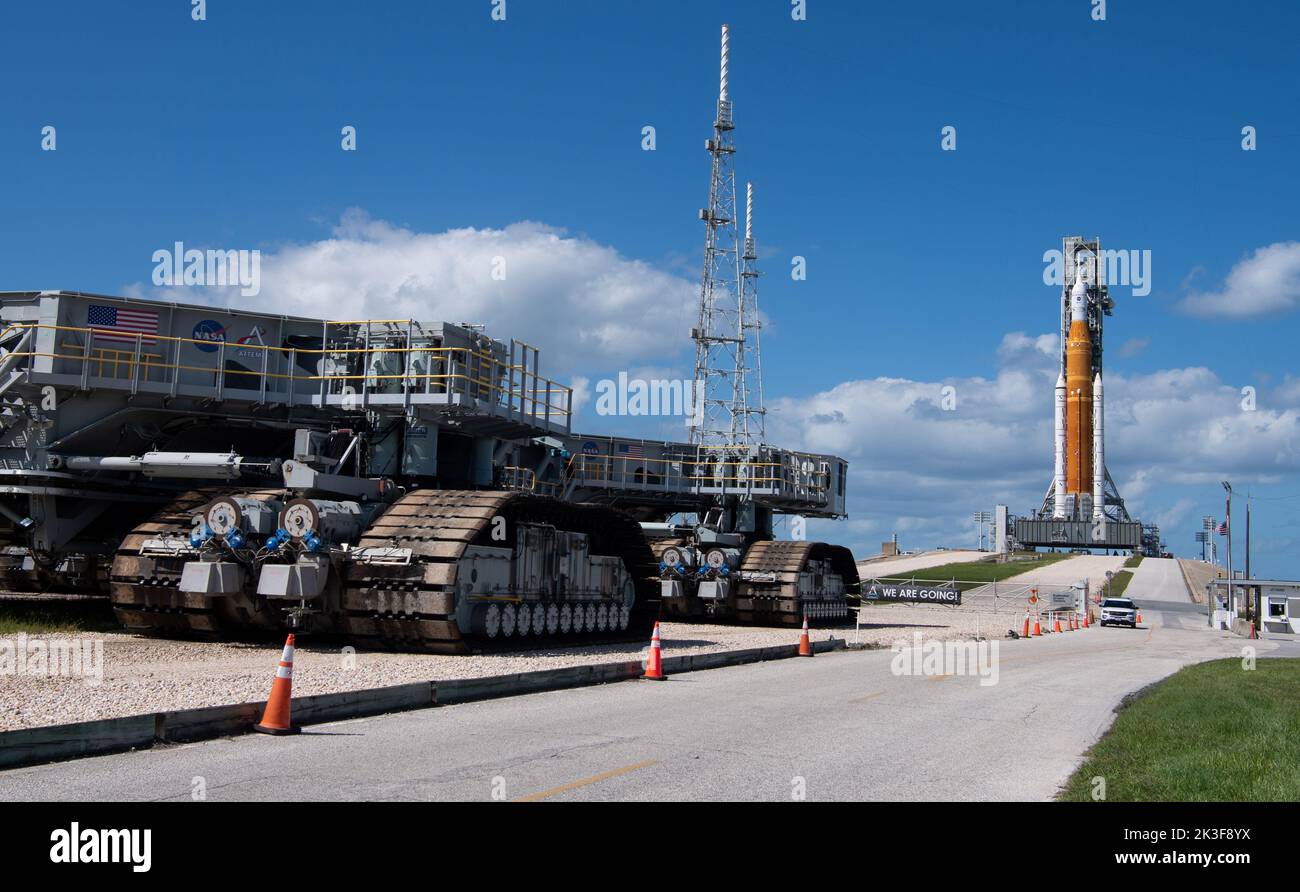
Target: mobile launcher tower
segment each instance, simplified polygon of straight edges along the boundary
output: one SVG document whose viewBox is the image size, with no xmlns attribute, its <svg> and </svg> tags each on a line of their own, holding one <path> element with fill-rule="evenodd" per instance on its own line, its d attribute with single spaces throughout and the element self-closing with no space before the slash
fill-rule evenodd
<svg viewBox="0 0 1300 892">
<path fill-rule="evenodd" d="M 1105 283 L 1105 257 L 1098 242 L 1071 235 L 1063 243 L 1064 272 L 1061 300 L 1060 372 L 1055 387 L 1054 416 L 1054 477 L 1036 517 L 1016 520 L 1014 535 L 1020 545 L 1104 549 L 1149 550 L 1152 538 L 1158 550 L 1159 529 L 1144 526 L 1131 517 L 1105 465 L 1103 357 L 1103 326 L 1105 317 L 1112 315 L 1115 304 Z"/>
</svg>

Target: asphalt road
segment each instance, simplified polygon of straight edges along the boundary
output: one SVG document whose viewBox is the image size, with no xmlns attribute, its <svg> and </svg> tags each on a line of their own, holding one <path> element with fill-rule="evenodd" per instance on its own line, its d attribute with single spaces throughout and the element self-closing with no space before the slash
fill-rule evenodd
<svg viewBox="0 0 1300 892">
<path fill-rule="evenodd" d="M 1149 603 L 1140 630 L 1098 628 L 1025 641 L 999 641 L 996 683 L 982 687 L 976 675 L 896 675 L 891 651 L 851 652 L 680 675 L 664 683 L 634 682 L 512 698 L 318 726 L 297 737 L 273 738 L 256 735 L 0 772 L 0 800 L 190 800 L 200 777 L 208 800 L 487 800 L 493 798 L 547 800 L 790 800 L 802 790 L 808 800 L 1039 800 L 1051 797 L 1110 721 L 1120 698 L 1197 660 L 1240 655 L 1243 640 L 1201 626 L 1178 605 Z M 1256 641 L 1260 655 L 1300 655 L 1300 646 Z"/>
<path fill-rule="evenodd" d="M 1126 591 L 1126 595 L 1140 604 L 1152 601 L 1186 604 L 1192 603 L 1179 563 L 1174 559 L 1145 558 L 1133 572 L 1133 577 Z"/>
</svg>

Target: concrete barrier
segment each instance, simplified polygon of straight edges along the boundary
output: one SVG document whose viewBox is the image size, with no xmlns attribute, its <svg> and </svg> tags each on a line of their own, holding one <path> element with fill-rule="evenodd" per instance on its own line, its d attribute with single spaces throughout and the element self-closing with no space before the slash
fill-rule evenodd
<svg viewBox="0 0 1300 892">
<path fill-rule="evenodd" d="M 149 714 L 69 724 L 16 730 L 0 733 L 0 768 L 8 768 L 37 763 L 124 751 L 152 745 L 155 738 L 156 716 Z"/>
<path fill-rule="evenodd" d="M 148 748 L 158 743 L 182 743 L 249 733 L 266 703 L 257 702 L 153 713 L 79 723 L 0 732 L 0 769 Z M 632 680 L 638 678 L 645 669 L 641 661 L 623 661 L 479 678 L 427 682 L 293 698 L 293 721 L 306 725 L 489 699 Z M 797 644 L 771 647 L 665 657 L 664 670 L 668 675 L 797 657 Z M 846 647 L 843 639 L 813 641 L 814 652 L 824 653 Z"/>
</svg>

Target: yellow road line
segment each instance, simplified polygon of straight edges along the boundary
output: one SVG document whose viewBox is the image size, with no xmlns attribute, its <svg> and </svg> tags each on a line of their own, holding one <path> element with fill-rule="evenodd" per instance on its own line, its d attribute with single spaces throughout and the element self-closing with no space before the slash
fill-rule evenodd
<svg viewBox="0 0 1300 892">
<path fill-rule="evenodd" d="M 576 789 L 627 774 L 657 764 L 657 760 L 649 760 L 609 771 L 547 790 L 517 798 L 513 801 L 520 802 L 539 801 Z"/>
<path fill-rule="evenodd" d="M 850 700 L 849 703 L 860 703 L 869 701 L 880 696 L 885 692 L 881 691 L 875 691 L 867 694 L 861 697 Z"/>
</svg>

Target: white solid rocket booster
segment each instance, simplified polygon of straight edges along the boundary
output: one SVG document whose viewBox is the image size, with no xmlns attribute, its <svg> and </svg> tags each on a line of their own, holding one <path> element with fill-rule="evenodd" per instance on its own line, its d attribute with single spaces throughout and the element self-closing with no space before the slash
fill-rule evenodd
<svg viewBox="0 0 1300 892">
<path fill-rule="evenodd" d="M 1066 446 L 1065 418 L 1066 404 L 1066 383 L 1063 370 L 1058 379 L 1055 389 L 1055 440 L 1053 517 L 1064 518 L 1065 514 L 1066 488 L 1065 454 Z"/>
<path fill-rule="evenodd" d="M 1105 470 L 1104 455 L 1104 398 L 1103 385 L 1100 373 L 1097 373 L 1094 380 L 1093 394 L 1093 520 L 1103 519 Z"/>
</svg>

